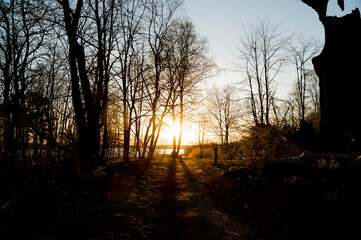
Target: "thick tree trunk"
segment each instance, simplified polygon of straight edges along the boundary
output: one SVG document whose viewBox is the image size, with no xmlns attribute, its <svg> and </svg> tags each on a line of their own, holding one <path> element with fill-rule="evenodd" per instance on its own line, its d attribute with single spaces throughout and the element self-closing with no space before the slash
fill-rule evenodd
<svg viewBox="0 0 361 240">
<path fill-rule="evenodd" d="M 128 126 L 124 128 L 124 140 L 123 145 L 124 143 L 123 152 L 123 161 L 125 162 L 129 162 L 130 160 L 130 129 Z"/>
<path fill-rule="evenodd" d="M 77 42 L 77 35 L 78 25 L 83 4 L 82 0 L 77 1 L 75 13 L 71 11 L 68 0 L 60 1 L 59 2 L 62 6 L 64 15 L 65 27 L 66 33 L 68 37 L 69 47 L 69 62 L 72 92 L 72 97 L 78 136 L 76 151 L 76 156 L 74 156 L 75 166 L 77 163 L 82 174 L 93 170 L 99 158 L 100 144 L 100 134 L 99 113 L 90 88 L 90 83 L 88 77 L 85 58 L 84 47 Z"/>
<path fill-rule="evenodd" d="M 321 54 L 313 59 L 314 68 L 319 78 L 320 84 L 321 124 L 321 137 L 323 142 L 324 150 L 331 151 L 361 150 L 361 127 L 357 106 L 361 105 L 361 99 L 359 95 L 361 87 L 361 22 L 359 9 L 355 9 L 352 13 L 340 18 L 336 17 L 329 17 L 321 18 L 325 29 L 325 43 L 324 48 Z M 353 149 L 349 149 L 351 143 Z"/>
</svg>

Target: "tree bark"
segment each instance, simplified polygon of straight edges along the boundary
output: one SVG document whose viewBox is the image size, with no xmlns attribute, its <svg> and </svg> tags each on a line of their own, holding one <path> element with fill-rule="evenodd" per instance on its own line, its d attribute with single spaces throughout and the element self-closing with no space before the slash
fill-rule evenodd
<svg viewBox="0 0 361 240">
<path fill-rule="evenodd" d="M 323 24 L 325 29 L 325 44 L 322 53 L 312 60 L 315 70 L 319 78 L 320 92 L 321 119 L 320 126 L 322 143 L 324 151 L 344 151 L 348 150 L 361 151 L 361 128 L 357 106 L 361 105 L 361 100 L 359 93 L 361 86 L 361 23 L 360 12 L 358 7 L 349 14 L 342 17 L 334 17 L 326 16 L 324 10 L 313 1 L 302 0 L 318 12 L 320 20 Z M 328 8 L 327 5 L 322 8 Z"/>
<path fill-rule="evenodd" d="M 72 97 L 78 134 L 78 138 L 77 142 L 76 151 L 80 169 L 82 173 L 92 171 L 99 157 L 100 143 L 100 133 L 99 114 L 96 108 L 94 99 L 90 89 L 90 85 L 87 72 L 84 49 L 77 41 L 77 36 L 78 26 L 83 5 L 83 1 L 81 0 L 77 1 L 76 8 L 74 12 L 70 9 L 69 0 L 59 1 L 62 6 L 63 10 L 65 24 L 65 28 L 69 44 L 69 61 L 71 81 L 72 91 Z M 84 98 L 84 106 L 82 100 Z"/>
</svg>

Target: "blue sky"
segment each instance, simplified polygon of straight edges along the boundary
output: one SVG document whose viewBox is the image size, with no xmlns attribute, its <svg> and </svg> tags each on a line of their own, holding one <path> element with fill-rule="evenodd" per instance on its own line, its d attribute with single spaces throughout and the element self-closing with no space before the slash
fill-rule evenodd
<svg viewBox="0 0 361 240">
<path fill-rule="evenodd" d="M 318 38 L 322 43 L 324 39 L 323 27 L 319 20 L 315 11 L 303 3 L 299 0 L 184 0 L 186 13 L 194 23 L 199 34 L 208 39 L 211 50 L 211 54 L 214 58 L 219 67 L 229 69 L 218 76 L 213 80 L 216 82 L 231 82 L 237 80 L 237 75 L 230 71 L 233 59 L 233 54 L 237 40 L 240 36 L 242 31 L 242 23 L 247 25 L 247 22 L 256 22 L 260 19 L 266 17 L 274 24 L 281 24 L 284 29 L 289 33 L 304 33 L 306 36 Z M 361 0 L 345 0 L 345 10 L 343 13 L 337 5 L 335 0 L 330 0 L 328 7 L 328 15 L 335 15 L 339 16 L 349 13 L 356 7 L 361 8 Z"/>
</svg>

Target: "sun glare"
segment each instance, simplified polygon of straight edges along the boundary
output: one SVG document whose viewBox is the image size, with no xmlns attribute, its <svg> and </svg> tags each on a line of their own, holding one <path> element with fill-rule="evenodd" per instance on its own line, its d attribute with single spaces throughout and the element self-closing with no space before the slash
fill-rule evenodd
<svg viewBox="0 0 361 240">
<path fill-rule="evenodd" d="M 166 121 L 166 123 L 163 129 L 162 130 L 161 137 L 163 140 L 164 144 L 168 145 L 172 145 L 173 143 L 173 136 L 175 133 L 177 143 L 178 143 L 180 127 L 178 122 L 177 121 L 175 126 L 172 126 L 171 121 Z M 182 136 L 182 145 L 187 145 L 192 144 L 197 140 L 195 136 L 194 135 L 193 137 L 195 129 L 190 129 L 186 127 L 183 127 Z"/>
<path fill-rule="evenodd" d="M 173 126 L 171 127 L 171 131 L 170 135 L 171 133 L 171 137 L 172 139 L 175 134 L 178 139 L 180 129 L 179 125 L 175 125 L 177 126 Z"/>
<path fill-rule="evenodd" d="M 163 136 L 165 137 L 163 137 L 166 142 L 166 144 L 172 145 L 173 143 L 173 136 L 175 135 L 177 140 L 178 140 L 180 127 L 179 126 L 177 123 L 175 126 L 167 125 L 169 126 L 164 127 L 163 132 L 164 130 Z"/>
</svg>

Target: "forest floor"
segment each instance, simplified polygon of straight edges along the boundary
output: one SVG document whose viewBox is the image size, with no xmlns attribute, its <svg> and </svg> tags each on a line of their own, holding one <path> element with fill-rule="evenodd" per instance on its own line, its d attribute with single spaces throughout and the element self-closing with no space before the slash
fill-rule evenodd
<svg viewBox="0 0 361 240">
<path fill-rule="evenodd" d="M 172 159 L 156 160 L 152 161 L 146 173 L 140 180 L 136 187 L 129 194 L 125 202 L 121 200 L 124 199 L 124 186 L 132 186 L 129 180 L 121 179 L 115 180 L 108 193 L 109 200 L 114 204 L 120 204 L 119 209 L 120 209 L 119 216 L 125 216 L 134 218 L 135 223 L 131 226 L 132 230 L 126 229 L 124 233 L 131 238 L 137 236 L 140 238 L 165 239 L 248 239 L 253 233 L 242 219 L 236 214 L 231 215 L 224 209 L 226 204 L 230 199 L 226 189 L 231 187 L 229 182 L 219 178 L 219 172 L 212 168 L 209 161 L 202 161 L 184 158 L 182 159 Z M 135 210 L 129 212 L 129 209 Z"/>
<path fill-rule="evenodd" d="M 46 169 L 32 168 L 31 173 L 32 179 L 21 180 L 25 174 L 18 171 L 1 171 L 0 188 L 0 239 L 92 239 L 96 240 L 107 239 L 162 239 L 166 240 L 179 239 L 234 239 L 250 240 L 273 239 L 340 239 L 357 239 L 354 234 L 361 236 L 357 230 L 359 222 L 354 220 L 360 213 L 360 195 L 358 190 L 340 192 L 344 187 L 333 188 L 329 183 L 331 178 L 314 182 L 291 179 L 284 181 L 263 181 L 249 179 L 247 172 L 229 171 L 229 167 L 215 166 L 210 159 L 195 160 L 187 158 L 179 159 L 164 158 L 142 163 L 137 162 L 108 164 L 107 171 L 110 177 L 107 182 L 99 184 L 75 181 L 71 176 L 65 174 L 56 166 Z M 357 184 L 351 189 L 360 189 Z"/>
<path fill-rule="evenodd" d="M 234 204 L 237 200 L 237 196 L 231 196 L 231 190 L 235 186 L 230 182 L 221 178 L 221 172 L 211 164 L 211 160 L 176 159 L 164 158 L 145 163 L 131 162 L 125 165 L 121 163 L 110 164 L 108 171 L 110 178 L 105 187 L 102 185 L 95 188 L 91 184 L 75 182 L 72 177 L 62 174 L 60 170 L 53 166 L 47 170 L 35 168 L 31 170 L 32 179 L 24 178 L 18 170 L 9 171 L 3 171 L 0 186 L 2 194 L 0 201 L 2 208 L 0 212 L 0 239 L 132 239 L 254 239 L 254 232 L 250 230 L 237 208 L 243 209 L 244 205 Z"/>
</svg>

